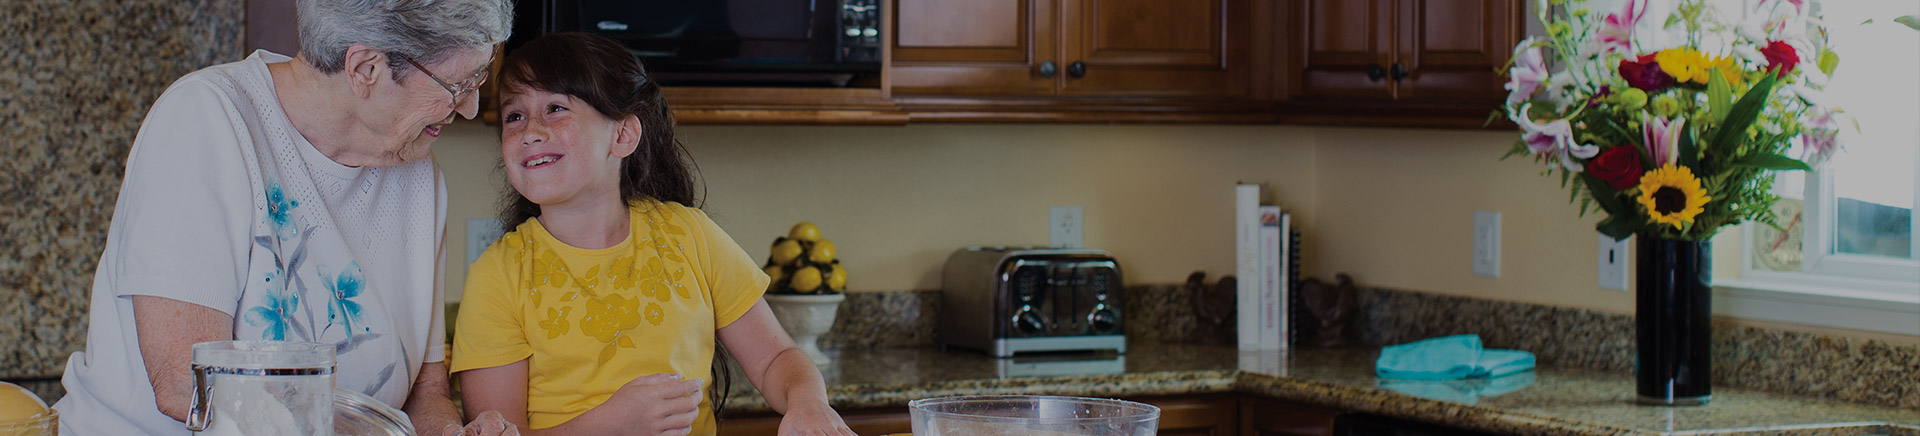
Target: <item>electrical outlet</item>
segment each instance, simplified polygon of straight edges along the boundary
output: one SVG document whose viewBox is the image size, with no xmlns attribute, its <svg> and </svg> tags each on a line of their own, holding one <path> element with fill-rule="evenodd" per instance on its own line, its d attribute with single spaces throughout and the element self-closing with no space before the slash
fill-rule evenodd
<svg viewBox="0 0 1920 436">
<path fill-rule="evenodd" d="M 1629 242 L 1632 238 L 1618 240 L 1603 234 L 1598 236 L 1598 283 L 1600 288 L 1627 291 L 1628 271 L 1627 263 Z"/>
<path fill-rule="evenodd" d="M 1084 214 L 1082 206 L 1076 205 L 1055 205 L 1050 208 L 1049 233 L 1050 240 L 1049 245 L 1054 247 L 1069 248 L 1084 248 L 1083 222 Z"/>
<path fill-rule="evenodd" d="M 496 218 L 469 218 L 466 224 L 466 245 L 467 263 L 470 264 L 492 244 L 504 234 L 500 220 Z"/>
<path fill-rule="evenodd" d="M 1477 276 L 1493 278 L 1499 278 L 1500 250 L 1500 213 L 1496 211 L 1476 211 L 1474 215 L 1472 264 L 1473 274 Z"/>
</svg>

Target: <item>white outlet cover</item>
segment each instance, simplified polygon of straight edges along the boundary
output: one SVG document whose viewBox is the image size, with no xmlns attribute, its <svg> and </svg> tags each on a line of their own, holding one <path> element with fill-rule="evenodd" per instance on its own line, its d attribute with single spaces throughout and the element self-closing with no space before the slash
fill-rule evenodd
<svg viewBox="0 0 1920 436">
<path fill-rule="evenodd" d="M 1499 278 L 1500 250 L 1500 230 L 1501 224 L 1500 213 L 1496 211 L 1476 211 L 1474 215 L 1473 236 L 1472 269 L 1475 276 L 1494 278 Z"/>
<path fill-rule="evenodd" d="M 1082 206 L 1076 205 L 1057 205 L 1050 208 L 1049 231 L 1049 245 L 1054 247 L 1069 248 L 1084 248 L 1084 211 Z"/>
<path fill-rule="evenodd" d="M 1616 240 L 1608 235 L 1598 235 L 1598 284 L 1600 288 L 1626 291 L 1629 274 L 1627 263 L 1630 243 L 1633 240 L 1631 236 L 1626 239 Z"/>
<path fill-rule="evenodd" d="M 469 218 L 466 223 L 466 256 L 468 265 L 474 262 L 490 245 L 504 234 L 500 220 L 496 218 Z"/>
</svg>

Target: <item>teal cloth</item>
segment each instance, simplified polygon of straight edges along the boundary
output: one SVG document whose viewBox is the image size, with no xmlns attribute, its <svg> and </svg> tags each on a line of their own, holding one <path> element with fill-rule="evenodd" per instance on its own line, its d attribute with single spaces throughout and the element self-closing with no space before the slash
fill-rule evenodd
<svg viewBox="0 0 1920 436">
<path fill-rule="evenodd" d="M 1536 375 L 1529 370 L 1497 377 L 1450 380 L 1377 379 L 1377 386 L 1411 396 L 1471 405 L 1477 404 L 1478 400 L 1517 391 L 1534 383 Z"/>
<path fill-rule="evenodd" d="M 1513 350 L 1483 349 L 1478 335 L 1469 334 L 1435 338 L 1385 347 L 1376 363 L 1376 373 L 1380 378 L 1419 380 L 1451 380 L 1498 377 L 1531 370 L 1535 364 L 1535 356 L 1530 352 Z"/>
</svg>

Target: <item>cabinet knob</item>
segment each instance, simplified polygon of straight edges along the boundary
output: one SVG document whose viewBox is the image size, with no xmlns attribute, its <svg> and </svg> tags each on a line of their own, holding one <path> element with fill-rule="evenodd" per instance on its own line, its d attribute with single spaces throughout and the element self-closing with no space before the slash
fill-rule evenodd
<svg viewBox="0 0 1920 436">
<path fill-rule="evenodd" d="M 1396 63 L 1392 65 L 1391 73 L 1393 81 L 1399 81 L 1406 78 L 1410 75 L 1410 71 L 1401 64 L 1396 62 Z"/>
<path fill-rule="evenodd" d="M 1368 68 L 1367 75 L 1370 81 L 1379 82 L 1385 75 L 1385 70 L 1381 67 L 1377 65 L 1373 65 Z"/>
<path fill-rule="evenodd" d="M 1074 78 L 1079 78 L 1084 77 L 1087 68 L 1083 61 L 1076 61 L 1069 65 L 1067 71 L 1069 75 Z"/>
<path fill-rule="evenodd" d="M 1044 78 L 1051 78 L 1055 76 L 1057 71 L 1056 65 L 1053 61 L 1045 61 L 1039 65 L 1038 70 L 1039 75 Z"/>
</svg>

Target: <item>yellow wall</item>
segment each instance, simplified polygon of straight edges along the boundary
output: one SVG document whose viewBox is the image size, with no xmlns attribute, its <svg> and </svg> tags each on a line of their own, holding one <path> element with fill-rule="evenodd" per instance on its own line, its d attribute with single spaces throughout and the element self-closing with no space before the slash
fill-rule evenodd
<svg viewBox="0 0 1920 436">
<path fill-rule="evenodd" d="M 1179 283 L 1193 270 L 1205 270 L 1215 277 L 1233 272 L 1232 185 L 1240 180 L 1266 183 L 1265 200 L 1303 209 L 1314 200 L 1313 128 L 1264 126 L 917 125 L 905 127 L 748 127 L 698 126 L 683 128 L 681 133 L 706 182 L 706 209 L 755 259 L 765 259 L 769 244 L 797 221 L 813 221 L 836 246 L 850 274 L 851 292 L 938 289 L 942 262 L 954 250 L 967 245 L 1047 245 L 1047 224 L 1050 205 L 1083 205 L 1086 246 L 1110 250 L 1120 260 L 1128 283 Z M 457 301 L 464 274 L 466 218 L 492 216 L 499 187 L 497 139 L 491 127 L 462 122 L 434 146 L 451 185 L 448 277 L 449 299 Z M 1310 233 L 1314 218 L 1295 215 L 1297 225 Z"/>
<path fill-rule="evenodd" d="M 785 127 L 694 126 L 681 132 L 706 181 L 707 210 L 754 258 L 765 259 L 768 244 L 797 220 L 815 221 L 836 244 L 852 276 L 852 292 L 938 289 L 941 264 L 952 250 L 970 244 L 1045 244 L 1049 205 L 1084 205 L 1087 246 L 1111 250 L 1122 263 L 1129 284 L 1178 284 L 1194 269 L 1216 276 L 1232 273 L 1231 185 L 1240 180 L 1266 183 L 1265 199 L 1291 210 L 1304 234 L 1304 275 L 1325 277 L 1348 271 L 1363 285 L 1628 313 L 1632 312 L 1632 294 L 1597 287 L 1595 214 L 1582 219 L 1561 188 L 1526 157 L 1498 160 L 1516 137 L 1509 132 L 1268 126 L 961 125 L 892 127 Z M 497 145 L 492 128 L 473 123 L 452 130 L 435 149 L 452 185 L 448 298 L 457 300 L 464 267 L 465 218 L 491 216 L 498 187 Z M 1482 278 L 1471 275 L 1471 221 L 1474 210 L 1500 211 L 1503 227 L 1501 278 Z M 1719 243 L 1719 272 L 1738 270 L 1736 240 Z"/>
</svg>

